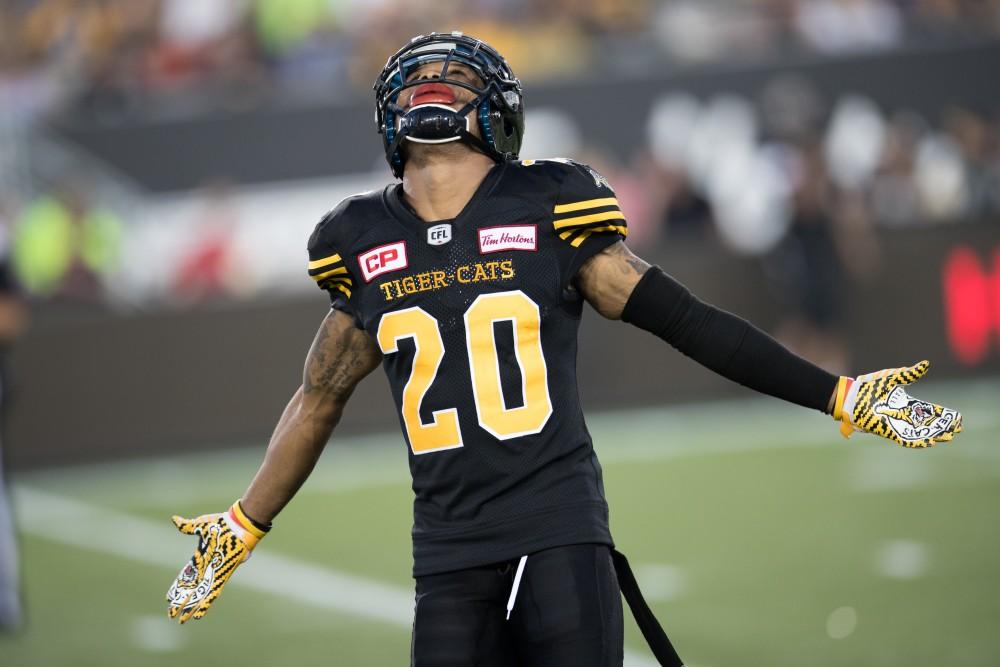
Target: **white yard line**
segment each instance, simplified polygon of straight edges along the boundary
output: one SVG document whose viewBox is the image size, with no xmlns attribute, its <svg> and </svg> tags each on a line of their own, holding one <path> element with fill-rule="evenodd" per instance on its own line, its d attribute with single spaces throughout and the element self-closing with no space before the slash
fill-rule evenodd
<svg viewBox="0 0 1000 667">
<path fill-rule="evenodd" d="M 676 406 L 659 410 L 646 409 L 609 413 L 594 417 L 591 429 L 599 458 L 604 463 L 659 461 L 810 447 L 836 446 L 841 441 L 834 425 L 824 422 L 821 415 L 798 415 L 782 424 L 782 437 L 771 437 L 772 421 L 753 407 L 762 401 L 753 400 L 689 406 L 683 412 Z M 255 453 L 245 449 L 207 452 L 61 468 L 19 474 L 17 478 L 36 487 L 68 489 L 113 489 L 122 479 L 129 489 L 142 488 L 142 498 L 153 503 L 182 497 L 193 502 L 218 488 L 205 486 L 203 476 L 191 474 L 191 462 L 196 459 L 201 469 L 224 470 L 245 484 L 251 479 L 264 450 Z M 337 492 L 410 483 L 404 440 L 398 433 L 334 438 L 301 492 Z M 718 434 L 740 432 L 741 428 L 745 437 L 718 439 Z M 622 432 L 631 434 L 622 440 Z"/>
<path fill-rule="evenodd" d="M 876 437 L 856 434 L 848 444 L 838 435 L 835 423 L 828 417 L 764 397 L 594 413 L 588 419 L 600 461 L 607 463 L 656 461 L 805 448 L 886 448 Z M 39 487 L 89 491 L 95 487 L 112 491 L 119 486 L 117 479 L 129 480 L 127 490 L 142 488 L 144 498 L 153 502 L 181 497 L 198 502 L 207 492 L 201 476 L 190 474 L 193 459 L 202 467 L 227 471 L 243 485 L 251 479 L 264 452 L 263 443 L 252 452 L 249 448 L 221 451 L 210 450 L 135 461 L 113 462 L 18 474 L 16 478 Z M 302 492 L 336 492 L 409 483 L 405 445 L 399 432 L 335 437 Z M 977 461 L 991 467 L 1000 464 L 1000 449 L 984 442 L 972 442 L 976 433 L 995 428 L 1000 419 L 993 396 L 1000 398 L 997 380 L 969 380 L 932 383 L 927 389 L 928 397 L 961 389 L 969 432 L 953 444 L 945 446 L 949 457 Z"/>
<path fill-rule="evenodd" d="M 14 489 L 15 510 L 21 531 L 56 542 L 145 564 L 179 570 L 190 555 L 190 540 L 181 539 L 169 528 L 148 520 L 18 484 Z M 229 585 L 253 589 L 314 606 L 388 624 L 409 631 L 413 618 L 413 592 L 409 590 L 263 550 L 255 553 Z M 627 652 L 625 667 L 654 667 L 656 663 L 644 655 Z"/>
<path fill-rule="evenodd" d="M 17 484 L 14 491 L 15 506 L 21 531 L 54 541 L 93 551 L 109 554 L 144 564 L 179 570 L 190 556 L 191 540 L 182 539 L 168 526 Z M 408 628 L 412 622 L 413 593 L 409 591 L 264 550 L 256 553 L 243 568 L 243 576 L 233 578 L 232 584 L 280 595 L 298 601 Z"/>
</svg>

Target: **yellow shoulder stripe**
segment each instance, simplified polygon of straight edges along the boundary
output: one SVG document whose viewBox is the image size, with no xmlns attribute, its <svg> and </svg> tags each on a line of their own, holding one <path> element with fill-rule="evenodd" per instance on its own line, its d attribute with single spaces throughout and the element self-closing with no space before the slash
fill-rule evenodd
<svg viewBox="0 0 1000 667">
<path fill-rule="evenodd" d="M 556 230 L 568 227 L 573 227 L 596 222 L 618 219 L 625 219 L 624 214 L 619 210 L 614 210 L 601 213 L 592 214 L 561 219 L 554 222 L 553 225 Z"/>
<path fill-rule="evenodd" d="M 587 232 L 587 236 L 594 232 L 615 231 L 620 233 L 624 236 L 627 236 L 628 230 L 626 226 L 622 225 L 609 225 L 607 226 L 601 226 L 594 228 L 589 228 L 584 230 L 572 229 L 564 231 L 559 234 L 559 238 L 565 240 L 577 233 Z"/>
<path fill-rule="evenodd" d="M 341 266 L 317 275 L 313 275 L 312 278 L 317 281 L 319 281 L 323 279 L 334 275 L 343 274 L 347 274 L 347 268 L 342 266 Z"/>
<path fill-rule="evenodd" d="M 339 254 L 334 254 L 327 257 L 308 262 L 308 270 L 312 270 L 324 267 L 341 261 L 341 258 Z"/>
<path fill-rule="evenodd" d="M 335 283 L 331 286 L 345 294 L 346 297 L 351 298 L 351 290 L 346 286 L 339 283 Z"/>
<path fill-rule="evenodd" d="M 570 241 L 570 245 L 574 247 L 579 247 L 588 237 L 594 233 L 611 231 L 615 231 L 625 237 L 629 234 L 626 226 L 611 225 L 593 228 L 587 229 L 580 231 L 577 237 Z M 568 230 L 559 235 L 563 240 L 567 239 L 578 230 Z"/>
<path fill-rule="evenodd" d="M 554 207 L 554 213 L 557 214 L 570 212 L 593 208 L 608 206 L 618 206 L 617 198 L 611 197 L 609 198 L 600 198 L 575 202 L 566 204 L 559 204 Z"/>
</svg>

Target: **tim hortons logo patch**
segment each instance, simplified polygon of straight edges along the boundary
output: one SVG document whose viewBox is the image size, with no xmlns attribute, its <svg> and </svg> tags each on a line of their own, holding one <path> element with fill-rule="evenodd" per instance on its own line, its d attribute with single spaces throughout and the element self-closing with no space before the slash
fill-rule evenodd
<svg viewBox="0 0 1000 667">
<path fill-rule="evenodd" d="M 359 255 L 358 260 L 361 271 L 366 282 L 370 282 L 376 277 L 383 274 L 408 268 L 408 262 L 405 241 L 399 241 L 374 248 Z"/>
<path fill-rule="evenodd" d="M 478 234 L 480 253 L 485 254 L 496 252 L 515 250 L 526 251 L 537 251 L 537 225 L 510 225 L 485 228 L 479 229 Z"/>
</svg>

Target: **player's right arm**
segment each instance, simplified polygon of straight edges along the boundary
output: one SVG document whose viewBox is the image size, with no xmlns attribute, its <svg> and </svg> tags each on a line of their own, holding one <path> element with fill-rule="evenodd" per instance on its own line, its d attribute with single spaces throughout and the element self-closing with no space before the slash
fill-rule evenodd
<svg viewBox="0 0 1000 667">
<path fill-rule="evenodd" d="M 352 316 L 338 310 L 331 310 L 322 323 L 311 346 L 304 367 L 302 385 L 295 393 L 283 413 L 274 431 L 263 462 L 241 501 L 242 507 L 249 517 L 262 524 L 269 524 L 292 497 L 310 473 L 342 414 L 345 405 L 358 383 L 376 367 L 381 359 L 381 353 L 373 339 L 356 325 Z"/>
<path fill-rule="evenodd" d="M 190 520 L 176 516 L 172 519 L 181 532 L 198 536 L 199 542 L 194 555 L 181 571 L 167 594 L 169 616 L 182 622 L 203 617 L 237 566 L 248 558 L 252 550 L 269 529 L 272 520 L 296 493 L 311 472 L 357 384 L 379 364 L 381 353 L 373 340 L 356 325 L 352 316 L 334 309 L 326 316 L 311 346 L 304 367 L 302 384 L 286 407 L 273 433 L 263 462 L 245 494 L 224 513 L 204 515 Z"/>
</svg>

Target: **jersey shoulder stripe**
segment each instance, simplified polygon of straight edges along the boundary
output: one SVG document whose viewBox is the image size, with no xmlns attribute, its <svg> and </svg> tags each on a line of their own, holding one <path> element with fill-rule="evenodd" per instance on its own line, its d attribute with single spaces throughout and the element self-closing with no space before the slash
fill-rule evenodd
<svg viewBox="0 0 1000 667">
<path fill-rule="evenodd" d="M 526 160 L 521 162 L 521 166 L 542 171 L 550 175 L 554 183 L 555 191 L 551 206 L 551 229 L 556 236 L 573 248 L 579 249 L 590 237 L 605 235 L 621 238 L 627 237 L 628 232 L 626 220 L 613 189 L 605 177 L 588 165 L 564 158 L 554 158 L 546 160 Z"/>
<path fill-rule="evenodd" d="M 355 283 L 342 254 L 351 246 L 352 241 L 362 230 L 371 226 L 382 210 L 381 191 L 373 191 L 346 198 L 335 208 L 323 216 L 309 240 L 307 272 L 321 289 L 328 291 L 333 299 L 341 295 L 350 299 Z"/>
<path fill-rule="evenodd" d="M 317 260 L 309 261 L 308 266 L 308 270 L 312 276 L 315 270 L 323 268 L 341 261 L 340 255 L 335 253 L 335 254 Z"/>
<path fill-rule="evenodd" d="M 624 214 L 620 209 L 617 199 L 613 197 L 603 197 L 554 205 L 553 213 L 553 227 L 560 239 L 568 241 L 572 247 L 578 247 L 594 233 L 616 233 L 626 238 L 628 233 Z"/>
<path fill-rule="evenodd" d="M 339 254 L 336 253 L 327 257 L 308 262 L 308 273 L 322 289 L 330 290 L 335 289 L 341 292 L 350 299 L 353 282 Z"/>
<path fill-rule="evenodd" d="M 618 207 L 618 200 L 614 197 L 604 197 L 575 202 L 566 204 L 557 204 L 554 208 L 554 213 L 559 214 L 573 212 L 588 209 L 610 206 Z"/>
</svg>

